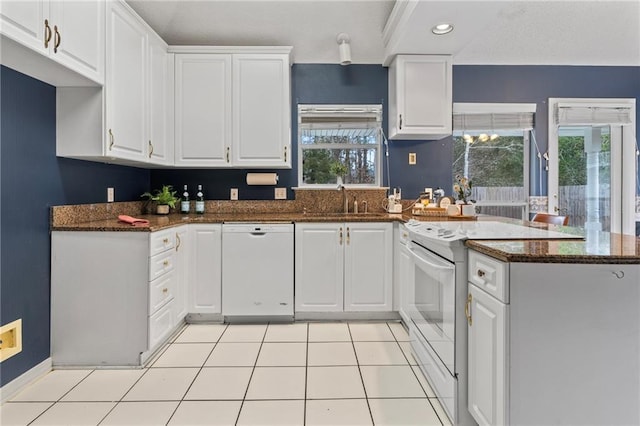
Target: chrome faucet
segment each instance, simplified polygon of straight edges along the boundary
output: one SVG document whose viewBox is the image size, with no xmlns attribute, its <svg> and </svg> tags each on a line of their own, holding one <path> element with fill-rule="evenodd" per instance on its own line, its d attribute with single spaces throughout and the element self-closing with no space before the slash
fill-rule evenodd
<svg viewBox="0 0 640 426">
<path fill-rule="evenodd" d="M 345 186 L 341 183 L 339 183 L 337 187 L 338 190 L 342 192 L 342 196 L 344 208 L 343 212 L 346 214 L 346 212 L 347 214 L 349 209 L 348 204 L 348 199 L 346 194 L 346 190 Z"/>
</svg>

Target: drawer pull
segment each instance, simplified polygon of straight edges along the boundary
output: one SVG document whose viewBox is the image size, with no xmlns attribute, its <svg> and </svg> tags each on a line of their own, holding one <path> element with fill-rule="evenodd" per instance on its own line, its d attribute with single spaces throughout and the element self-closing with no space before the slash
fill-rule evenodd
<svg viewBox="0 0 640 426">
<path fill-rule="evenodd" d="M 473 325 L 472 324 L 472 319 L 470 311 L 470 307 L 472 300 L 472 296 L 469 292 L 465 305 L 465 316 L 467 320 L 469 326 Z"/>
<path fill-rule="evenodd" d="M 163 261 L 163 264 L 165 267 L 169 265 L 169 261 L 168 260 L 164 260 L 166 261 Z"/>
<path fill-rule="evenodd" d="M 168 238 L 164 238 L 163 241 L 164 245 L 165 244 L 169 243 L 169 239 Z"/>
<path fill-rule="evenodd" d="M 168 289 L 167 288 L 163 288 L 162 292 L 166 294 L 168 291 Z"/>
<path fill-rule="evenodd" d="M 485 272 L 483 270 L 479 269 L 477 271 L 477 276 L 479 277 L 483 277 L 485 276 Z"/>
</svg>

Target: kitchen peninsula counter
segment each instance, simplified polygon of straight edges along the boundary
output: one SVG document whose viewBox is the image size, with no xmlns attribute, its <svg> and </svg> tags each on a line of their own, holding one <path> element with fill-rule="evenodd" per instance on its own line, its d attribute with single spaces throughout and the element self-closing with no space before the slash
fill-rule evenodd
<svg viewBox="0 0 640 426">
<path fill-rule="evenodd" d="M 587 234 L 584 240 L 467 240 L 465 245 L 474 250 L 505 262 L 552 263 L 595 264 L 640 264 L 640 238 L 634 236 L 601 232 Z"/>
</svg>

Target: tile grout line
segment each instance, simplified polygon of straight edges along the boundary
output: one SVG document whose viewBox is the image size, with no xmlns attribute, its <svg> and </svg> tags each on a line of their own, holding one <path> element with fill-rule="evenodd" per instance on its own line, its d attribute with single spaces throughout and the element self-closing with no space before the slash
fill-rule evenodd
<svg viewBox="0 0 640 426">
<path fill-rule="evenodd" d="M 352 335 L 350 327 L 350 323 L 347 323 L 347 326 L 352 346 L 356 360 L 356 363 L 361 381 L 365 398 L 371 421 L 373 426 L 375 426 L 375 420 L 374 420 L 370 405 L 366 387 L 364 381 L 361 369 L 360 363 L 353 339 L 353 335 Z"/>
<path fill-rule="evenodd" d="M 50 410 L 57 404 L 68 394 L 74 389 L 95 371 L 95 367 L 84 377 L 73 386 L 56 400 L 52 402 L 52 404 L 32 420 L 27 424 L 30 425 L 43 415 Z M 30 402 L 40 402 L 38 401 L 27 401 Z M 44 401 L 46 402 L 50 402 L 52 401 Z M 69 370 L 67 371 L 71 371 L 73 370 Z"/>
<path fill-rule="evenodd" d="M 228 325 L 227 325 L 214 344 L 208 355 L 206 356 L 199 369 L 192 381 L 181 398 L 165 424 L 168 425 L 174 416 L 186 396 L 201 373 L 207 361 L 211 356 L 216 347 L 217 347 L 220 340 L 228 328 Z M 172 344 L 175 344 L 175 342 L 179 336 L 177 336 L 174 340 Z"/>
<path fill-rule="evenodd" d="M 388 322 L 387 321 L 387 325 L 391 331 L 397 343 L 411 370 L 418 383 L 425 394 L 427 401 L 431 407 L 435 414 L 437 419 L 440 421 L 441 426 L 445 425 L 444 424 L 433 404 L 426 390 L 419 379 L 408 357 L 402 349 L 400 343 L 395 335 Z M 421 367 L 415 366 L 419 369 Z M 403 328 L 404 330 L 404 325 Z"/>
<path fill-rule="evenodd" d="M 306 425 L 307 403 L 307 389 L 308 385 L 309 351 L 309 324 L 307 321 L 306 326 L 306 347 L 305 366 L 305 370 L 304 393 L 303 416 L 303 425 Z"/>
<path fill-rule="evenodd" d="M 252 378 L 255 371 L 265 338 L 268 330 L 271 323 L 267 323 L 267 325 L 263 334 L 253 367 L 246 387 L 244 395 L 242 399 L 238 413 L 234 425 L 237 425 L 247 396 L 249 387 L 250 387 Z"/>
</svg>

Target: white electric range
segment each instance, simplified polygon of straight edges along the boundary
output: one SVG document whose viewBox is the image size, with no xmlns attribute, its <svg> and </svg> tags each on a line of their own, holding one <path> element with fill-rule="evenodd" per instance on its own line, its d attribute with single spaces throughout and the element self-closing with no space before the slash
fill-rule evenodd
<svg viewBox="0 0 640 426">
<path fill-rule="evenodd" d="M 408 233 L 408 242 L 402 248 L 404 256 L 409 259 L 410 269 L 404 277 L 403 288 L 407 302 L 403 303 L 407 311 L 403 315 L 410 331 L 412 349 L 421 368 L 453 423 L 457 425 L 476 425 L 467 408 L 467 325 L 464 313 L 464 307 L 467 296 L 467 250 L 464 244 L 465 240 L 542 239 L 582 239 L 581 235 L 496 221 L 424 221 L 410 220 L 404 225 Z"/>
</svg>

